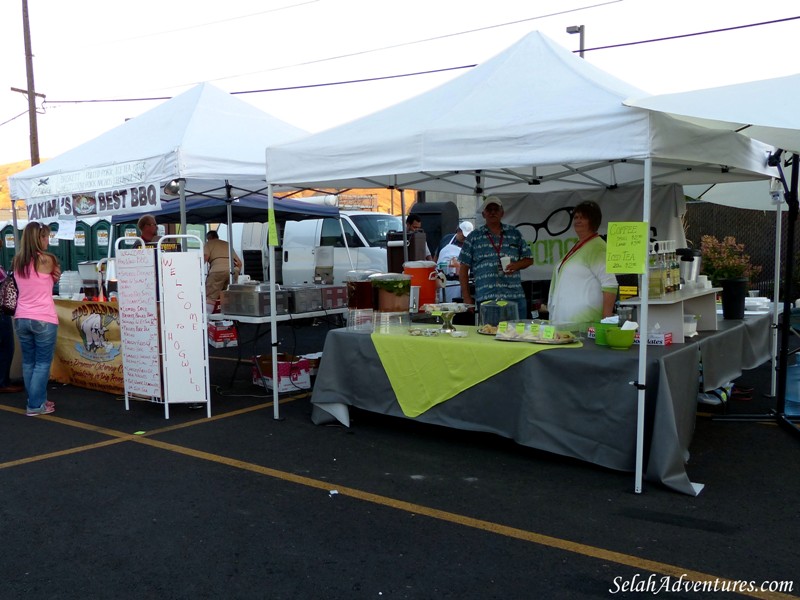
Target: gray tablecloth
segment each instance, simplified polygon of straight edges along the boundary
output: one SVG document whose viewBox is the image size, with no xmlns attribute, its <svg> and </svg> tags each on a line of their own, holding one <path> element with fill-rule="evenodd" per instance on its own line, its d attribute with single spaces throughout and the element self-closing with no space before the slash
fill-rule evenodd
<svg viewBox="0 0 800 600">
<path fill-rule="evenodd" d="M 744 370 L 755 368 L 771 358 L 771 315 L 756 316 L 741 320 L 719 320 L 719 331 L 714 335 L 700 337 L 697 342 L 700 350 L 703 364 L 703 383 L 704 391 L 710 391 L 738 378 Z"/>
<path fill-rule="evenodd" d="M 416 417 L 419 421 L 461 429 L 496 433 L 527 446 L 572 457 L 617 470 L 634 471 L 635 461 L 637 390 L 629 383 L 637 379 L 638 350 L 616 351 L 587 341 L 582 349 L 550 349 L 530 357 Z M 699 376 L 699 356 L 703 357 L 704 368 L 727 374 L 751 368 L 769 358 L 769 316 L 720 323 L 721 331 L 702 334 L 688 343 L 648 349 L 645 462 L 647 479 L 695 496 L 701 487 L 691 483 L 685 468 L 694 427 Z M 338 420 L 349 427 L 348 406 L 404 418 L 369 335 L 334 329 L 327 337 L 312 397 L 314 423 L 319 424 Z M 728 344 L 734 339 L 741 340 L 734 352 Z"/>
</svg>

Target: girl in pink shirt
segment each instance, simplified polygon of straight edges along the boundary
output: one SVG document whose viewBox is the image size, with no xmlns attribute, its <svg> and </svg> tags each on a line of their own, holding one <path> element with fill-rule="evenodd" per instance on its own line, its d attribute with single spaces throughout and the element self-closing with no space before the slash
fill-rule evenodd
<svg viewBox="0 0 800 600">
<path fill-rule="evenodd" d="M 58 332 L 58 320 L 52 293 L 54 283 L 58 281 L 61 271 L 55 256 L 48 252 L 50 230 L 48 225 L 30 221 L 23 231 L 20 247 L 12 262 L 19 294 L 15 316 L 15 328 L 22 352 L 23 379 L 28 396 L 27 403 L 27 415 L 32 416 L 55 412 L 55 404 L 47 400 L 47 386 Z"/>
</svg>

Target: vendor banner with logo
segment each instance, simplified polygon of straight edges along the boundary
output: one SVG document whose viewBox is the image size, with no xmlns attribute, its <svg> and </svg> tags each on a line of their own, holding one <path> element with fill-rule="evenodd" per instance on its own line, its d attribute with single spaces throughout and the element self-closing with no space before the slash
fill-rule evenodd
<svg viewBox="0 0 800 600">
<path fill-rule="evenodd" d="M 59 320 L 59 327 L 55 355 L 51 369 L 51 378 L 59 382 L 114 394 L 124 394 L 124 387 L 118 307 L 116 303 L 82 302 L 57 299 L 55 303 Z"/>
<path fill-rule="evenodd" d="M 33 194 L 25 201 L 29 219 L 48 223 L 60 219 L 77 219 L 97 217 L 110 219 L 116 215 L 151 212 L 161 209 L 161 189 L 158 181 L 153 181 L 153 174 L 149 173 L 145 161 L 136 161 L 70 173 L 55 174 L 38 180 L 33 187 Z"/>
<path fill-rule="evenodd" d="M 580 202 L 590 200 L 596 202 L 601 209 L 602 217 L 599 232 L 603 236 L 607 235 L 609 222 L 633 222 L 642 221 L 643 189 L 640 185 L 611 189 L 549 192 L 545 194 L 501 194 L 504 211 L 503 222 L 516 227 L 530 247 L 534 262 L 532 266 L 522 271 L 522 278 L 526 280 L 551 280 L 553 269 L 579 240 L 573 229 L 573 210 Z M 686 208 L 682 185 L 655 185 L 652 190 L 652 211 L 649 226 L 652 237 L 661 240 L 675 240 L 677 247 L 684 247 L 686 243 L 682 220 Z"/>
</svg>

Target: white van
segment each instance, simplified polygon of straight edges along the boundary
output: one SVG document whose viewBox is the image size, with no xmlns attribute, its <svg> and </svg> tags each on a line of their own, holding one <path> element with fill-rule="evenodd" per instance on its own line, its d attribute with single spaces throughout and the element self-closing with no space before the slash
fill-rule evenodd
<svg viewBox="0 0 800 600">
<path fill-rule="evenodd" d="M 384 213 L 365 211 L 341 211 L 341 226 L 339 219 L 331 218 L 308 219 L 300 221 L 286 221 L 282 238 L 282 246 L 276 253 L 278 268 L 277 282 L 286 285 L 313 283 L 318 253 L 323 252 L 328 262 L 332 251 L 334 284 L 343 284 L 346 272 L 352 269 L 371 269 L 383 272 L 387 271 L 387 235 L 389 231 L 403 231 L 402 217 Z M 233 225 L 234 248 L 245 263 L 245 273 L 258 280 L 268 281 L 267 224 L 258 223 L 238 224 Z M 258 252 L 263 271 L 259 272 L 249 268 L 249 257 L 254 251 Z M 227 239 L 226 227 L 222 225 L 218 231 L 221 239 Z M 342 228 L 347 241 L 347 248 L 342 234 Z"/>
<path fill-rule="evenodd" d="M 402 218 L 391 214 L 366 211 L 341 211 L 341 221 L 334 218 L 308 219 L 301 221 L 286 221 L 282 243 L 282 280 L 285 285 L 312 283 L 320 247 L 329 256 L 327 248 L 332 248 L 333 260 L 333 278 L 335 284 L 343 284 L 346 272 L 352 269 L 372 269 L 383 272 L 387 270 L 387 232 L 404 230 Z"/>
</svg>

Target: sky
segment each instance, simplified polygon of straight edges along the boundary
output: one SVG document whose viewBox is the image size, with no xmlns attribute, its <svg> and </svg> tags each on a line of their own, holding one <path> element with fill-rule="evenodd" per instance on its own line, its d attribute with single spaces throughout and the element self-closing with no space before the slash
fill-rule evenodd
<svg viewBox="0 0 800 600">
<path fill-rule="evenodd" d="M 579 49 L 579 36 L 565 32 L 568 26 L 585 26 L 585 60 L 650 94 L 683 91 L 788 75 L 800 71 L 791 51 L 800 34 L 800 8 L 795 0 L 752 1 L 694 0 L 407 0 L 401 3 L 373 0 L 138 0 L 130 5 L 103 0 L 28 0 L 35 90 L 46 97 L 37 101 L 39 152 L 42 159 L 54 157 L 156 106 L 160 101 L 141 98 L 170 98 L 204 81 L 230 92 L 278 90 L 237 96 L 274 116 L 313 133 L 379 110 L 437 86 L 464 72 L 466 66 L 484 62 L 536 29 L 572 52 Z M 0 12 L 0 165 L 31 158 L 27 96 L 9 88 L 27 89 L 22 0 L 2 0 Z M 660 39 L 731 28 L 737 29 L 674 39 Z M 750 27 L 741 26 L 780 20 L 784 22 Z M 74 102 L 88 100 L 119 100 L 115 102 Z M 377 81 L 324 85 L 368 79 Z M 432 71 L 439 72 L 403 77 L 398 76 Z"/>
</svg>

